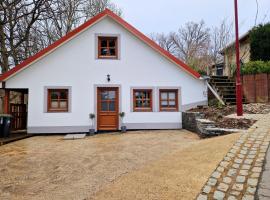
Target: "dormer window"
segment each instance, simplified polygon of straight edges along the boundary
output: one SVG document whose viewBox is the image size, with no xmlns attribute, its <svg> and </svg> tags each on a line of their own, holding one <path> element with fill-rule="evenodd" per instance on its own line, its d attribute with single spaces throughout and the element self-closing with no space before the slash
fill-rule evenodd
<svg viewBox="0 0 270 200">
<path fill-rule="evenodd" d="M 98 58 L 101 59 L 117 59 L 118 57 L 118 42 L 117 37 L 105 37 L 102 36 L 98 37 Z"/>
</svg>

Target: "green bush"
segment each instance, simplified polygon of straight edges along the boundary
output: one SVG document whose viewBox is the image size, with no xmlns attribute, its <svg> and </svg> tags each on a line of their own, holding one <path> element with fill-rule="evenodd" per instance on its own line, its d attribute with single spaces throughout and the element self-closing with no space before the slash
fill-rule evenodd
<svg viewBox="0 0 270 200">
<path fill-rule="evenodd" d="M 247 63 L 241 68 L 241 73 L 244 74 L 255 74 L 266 73 L 270 73 L 270 61 L 266 62 L 262 61 L 251 61 Z"/>
<path fill-rule="evenodd" d="M 250 49 L 251 55 L 251 60 L 253 61 L 260 60 L 265 61 L 269 61 L 270 59 L 270 23 L 264 25 L 260 25 L 252 29 L 250 33 L 250 41 L 251 51 Z"/>
</svg>

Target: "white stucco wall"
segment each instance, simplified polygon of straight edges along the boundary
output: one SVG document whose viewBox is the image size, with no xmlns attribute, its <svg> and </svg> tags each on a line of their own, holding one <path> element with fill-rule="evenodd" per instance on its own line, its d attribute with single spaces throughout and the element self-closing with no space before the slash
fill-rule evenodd
<svg viewBox="0 0 270 200">
<path fill-rule="evenodd" d="M 111 19 L 107 17 L 60 47 L 52 53 L 43 58 L 7 81 L 6 88 L 29 88 L 28 123 L 28 127 L 38 127 L 83 126 L 85 127 L 90 125 L 89 114 L 95 112 L 95 84 L 100 85 L 111 84 L 121 85 L 120 102 L 121 102 L 120 109 L 126 113 L 124 123 L 181 123 L 181 112 L 158 112 L 158 109 L 154 112 L 131 112 L 131 87 L 140 87 L 144 86 L 151 87 L 181 87 L 180 109 L 183 109 L 186 105 L 208 100 L 204 93 L 206 86 L 204 81 L 196 79 L 182 70 L 177 66 L 169 61 L 140 40 L 127 31 Z M 50 87 L 52 86 L 68 86 L 72 87 L 71 112 L 67 113 L 44 113 L 44 87 Z M 95 35 L 96 33 L 115 34 L 120 34 L 120 60 L 104 60 L 96 59 L 95 52 L 96 54 Z M 111 79 L 110 83 L 106 82 L 107 74 L 111 74 Z"/>
</svg>

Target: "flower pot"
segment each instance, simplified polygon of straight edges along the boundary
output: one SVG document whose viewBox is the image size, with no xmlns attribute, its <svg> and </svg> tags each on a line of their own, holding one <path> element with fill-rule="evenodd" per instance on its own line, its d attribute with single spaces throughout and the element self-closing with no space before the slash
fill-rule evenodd
<svg viewBox="0 0 270 200">
<path fill-rule="evenodd" d="M 121 126 L 121 132 L 124 133 L 126 132 L 126 126 Z"/>
<path fill-rule="evenodd" d="M 93 136 L 95 133 L 95 129 L 89 129 L 89 136 Z"/>
</svg>

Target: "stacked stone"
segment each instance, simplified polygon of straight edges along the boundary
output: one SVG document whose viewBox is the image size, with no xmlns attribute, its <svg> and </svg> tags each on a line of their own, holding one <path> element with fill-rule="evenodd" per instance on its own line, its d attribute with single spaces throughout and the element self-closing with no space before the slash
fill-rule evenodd
<svg viewBox="0 0 270 200">
<path fill-rule="evenodd" d="M 216 199 L 220 200 L 227 199 L 231 200 L 238 199 L 253 200 L 255 196 L 256 190 L 263 166 L 267 150 L 269 145 L 270 139 L 270 115 L 268 114 L 265 119 L 260 120 L 253 125 L 248 131 L 244 132 L 229 151 L 216 169 L 212 174 L 205 185 L 202 189 L 201 193 L 198 195 L 197 200 Z"/>
</svg>

